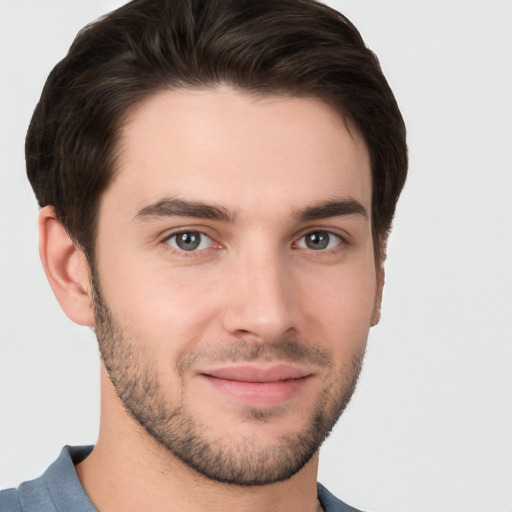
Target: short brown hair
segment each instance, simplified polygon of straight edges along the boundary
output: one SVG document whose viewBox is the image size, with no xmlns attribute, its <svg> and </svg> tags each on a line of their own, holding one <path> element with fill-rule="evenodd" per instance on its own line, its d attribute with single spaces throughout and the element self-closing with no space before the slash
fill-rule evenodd
<svg viewBox="0 0 512 512">
<path fill-rule="evenodd" d="M 53 205 L 58 218 L 73 239 L 93 261 L 99 199 L 112 180 L 116 165 L 116 150 L 120 129 L 130 110 L 144 98 L 166 89 L 202 87 L 225 83 L 246 91 L 268 95 L 273 93 L 316 97 L 328 103 L 355 125 L 367 144 L 372 164 L 372 228 L 377 261 L 380 257 L 379 250 L 389 232 L 398 198 L 405 181 L 407 170 L 407 154 L 405 125 L 392 92 L 380 68 L 377 58 L 365 45 L 358 31 L 346 17 L 334 10 L 313 0 L 134 0 L 84 28 L 77 36 L 67 55 L 50 73 L 35 111 L 26 138 L 27 173 L 40 206 Z"/>
</svg>

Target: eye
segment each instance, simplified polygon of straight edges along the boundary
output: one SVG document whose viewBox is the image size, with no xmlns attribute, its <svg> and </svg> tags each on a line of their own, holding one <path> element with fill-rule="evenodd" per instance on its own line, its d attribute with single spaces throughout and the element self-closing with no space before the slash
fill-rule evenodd
<svg viewBox="0 0 512 512">
<path fill-rule="evenodd" d="M 342 241 L 341 237 L 330 232 L 326 231 L 314 231 L 307 234 L 300 238 L 296 247 L 318 251 L 329 249 L 333 248 L 339 245 Z"/>
<path fill-rule="evenodd" d="M 212 246 L 213 242 L 212 239 L 203 233 L 196 231 L 183 231 L 170 236 L 166 241 L 170 246 L 180 251 L 185 251 L 189 252 L 207 249 Z"/>
</svg>

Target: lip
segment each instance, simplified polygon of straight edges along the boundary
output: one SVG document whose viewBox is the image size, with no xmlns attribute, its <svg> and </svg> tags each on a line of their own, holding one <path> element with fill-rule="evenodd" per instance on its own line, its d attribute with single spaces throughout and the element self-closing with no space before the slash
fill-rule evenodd
<svg viewBox="0 0 512 512">
<path fill-rule="evenodd" d="M 296 366 L 285 364 L 280 364 L 267 367 L 248 365 L 231 366 L 213 369 L 202 372 L 198 375 L 209 384 L 209 386 L 229 399 L 250 407 L 264 407 L 282 405 L 296 397 L 302 390 L 312 376 L 311 372 Z"/>
<path fill-rule="evenodd" d="M 295 379 L 299 379 L 305 377 L 311 373 L 299 367 L 286 364 L 281 364 L 266 367 L 247 365 L 231 366 L 213 369 L 202 373 L 205 375 L 215 378 L 242 382 L 261 383 L 265 383 Z"/>
</svg>

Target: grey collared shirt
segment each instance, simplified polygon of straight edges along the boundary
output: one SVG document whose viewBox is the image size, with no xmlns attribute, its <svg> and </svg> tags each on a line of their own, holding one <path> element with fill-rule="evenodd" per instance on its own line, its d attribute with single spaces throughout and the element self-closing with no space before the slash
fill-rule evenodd
<svg viewBox="0 0 512 512">
<path fill-rule="evenodd" d="M 75 465 L 86 458 L 92 450 L 92 446 L 73 447 L 65 446 L 58 458 L 46 471 L 42 476 L 36 479 L 22 483 L 17 489 L 8 489 L 0 492 L 0 512 L 97 512 L 81 484 L 75 470 Z M 340 501 L 319 483 L 318 485 L 318 498 L 325 512 L 361 512 Z"/>
</svg>

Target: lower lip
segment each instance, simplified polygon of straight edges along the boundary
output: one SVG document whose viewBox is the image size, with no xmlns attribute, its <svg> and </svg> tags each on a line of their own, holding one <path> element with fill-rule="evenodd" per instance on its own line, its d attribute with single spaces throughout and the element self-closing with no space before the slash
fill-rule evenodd
<svg viewBox="0 0 512 512">
<path fill-rule="evenodd" d="M 296 397 L 310 379 L 310 376 L 300 378 L 268 382 L 251 382 L 231 380 L 202 375 L 203 378 L 209 382 L 212 387 L 240 403 L 247 406 L 258 407 L 282 405 Z"/>
</svg>

